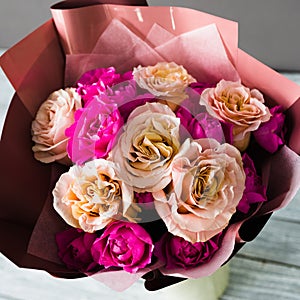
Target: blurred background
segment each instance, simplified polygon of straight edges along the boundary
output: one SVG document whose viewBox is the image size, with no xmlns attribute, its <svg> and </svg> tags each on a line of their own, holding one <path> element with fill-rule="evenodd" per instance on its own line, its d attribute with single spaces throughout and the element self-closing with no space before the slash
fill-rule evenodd
<svg viewBox="0 0 300 300">
<path fill-rule="evenodd" d="M 266 64 L 278 70 L 291 71 L 300 71 L 300 0 L 294 0 L 213 0 L 148 0 L 149 5 L 161 5 L 183 6 L 193 8 L 207 12 L 239 22 L 239 43 L 241 48 Z M 57 0 L 0 0 L 0 48 L 6 48 L 11 46 L 27 34 L 43 23 L 51 17 L 49 8 L 51 4 L 58 2 Z"/>
</svg>

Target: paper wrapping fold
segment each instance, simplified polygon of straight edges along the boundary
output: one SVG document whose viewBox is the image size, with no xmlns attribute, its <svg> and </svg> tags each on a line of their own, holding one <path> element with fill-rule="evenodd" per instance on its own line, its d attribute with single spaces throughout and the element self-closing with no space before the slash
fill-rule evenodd
<svg viewBox="0 0 300 300">
<path fill-rule="evenodd" d="M 84 61 L 85 65 L 81 72 L 90 67 L 87 56 L 91 54 L 100 57 L 95 51 L 98 39 L 112 19 L 118 19 L 142 40 L 145 40 L 155 48 L 160 46 L 163 41 L 155 40 L 149 34 L 154 24 L 168 31 L 170 35 L 166 34 L 168 41 L 174 36 L 216 23 L 228 56 L 246 85 L 258 88 L 267 95 L 270 103 L 282 105 L 289 113 L 289 117 L 292 121 L 289 144 L 294 151 L 300 153 L 299 131 L 299 108 L 300 87 L 269 68 L 237 48 L 237 23 L 200 12 L 184 8 L 154 7 L 133 7 L 113 5 L 90 5 L 82 7 L 83 1 L 71 1 L 77 5 L 57 4 L 52 9 L 56 30 L 51 20 L 31 34 L 1 57 L 1 66 L 16 89 L 16 93 L 7 116 L 0 147 L 0 158 L 1 168 L 5 169 L 5 179 L 1 181 L 0 219 L 1 223 L 1 251 L 20 266 L 44 269 L 59 276 L 72 277 L 83 275 L 69 272 L 59 264 L 54 256 L 41 259 L 27 253 L 27 247 L 32 233 L 43 207 L 48 211 L 48 219 L 40 218 L 39 226 L 50 234 L 48 241 L 55 248 L 53 243 L 55 231 L 64 226 L 60 222 L 51 205 L 52 201 L 50 192 L 57 177 L 63 171 L 59 165 L 44 165 L 34 160 L 31 150 L 30 125 L 37 108 L 50 92 L 63 86 L 65 63 L 69 66 L 78 61 Z M 276 190 L 276 194 L 267 206 L 261 208 L 260 226 L 251 226 L 251 219 L 241 226 L 242 239 L 249 240 L 259 232 L 268 218 L 269 214 L 280 201 L 286 202 L 296 193 L 300 183 L 290 179 L 283 187 Z M 291 178 L 299 176 L 299 156 L 285 147 L 278 155 L 295 164 L 290 173 Z M 270 183 L 269 190 L 272 191 L 277 176 L 273 169 L 282 172 L 274 167 L 272 159 L 266 163 L 266 171 L 265 178 Z M 35 242 L 39 240 L 32 237 L 31 252 L 36 253 L 37 247 L 46 246 Z M 56 220 L 56 227 L 51 230 L 47 221 Z M 42 230 L 35 230 L 34 235 L 41 235 Z M 233 251 L 241 247 L 238 243 Z M 289 197 L 285 197 L 288 189 Z M 99 66 L 103 63 L 100 59 Z"/>
<path fill-rule="evenodd" d="M 38 108 L 51 92 L 62 87 L 64 83 L 65 56 L 62 50 L 59 38 L 52 19 L 51 19 L 30 34 L 2 55 L 0 59 L 0 65 L 16 91 L 7 114 L 0 143 L 0 166 L 5 175 L 1 177 L 0 188 L 1 192 L 0 205 L 0 251 L 16 264 L 21 267 L 43 269 L 56 276 L 70 278 L 86 276 L 78 272 L 70 271 L 62 265 L 28 254 L 28 247 L 34 227 L 47 200 L 59 175 L 64 171 L 61 166 L 54 164 L 50 166 L 39 163 L 33 157 L 31 149 L 32 145 L 30 130 L 32 121 Z M 73 0 L 64 3 L 70 7 L 77 7 L 94 3 L 105 3 L 128 4 L 147 5 L 146 1 L 141 0 L 133 1 L 120 0 L 112 1 L 79 1 Z M 62 223 L 58 223 L 58 226 L 63 227 Z M 54 240 L 53 235 L 50 239 Z"/>
</svg>

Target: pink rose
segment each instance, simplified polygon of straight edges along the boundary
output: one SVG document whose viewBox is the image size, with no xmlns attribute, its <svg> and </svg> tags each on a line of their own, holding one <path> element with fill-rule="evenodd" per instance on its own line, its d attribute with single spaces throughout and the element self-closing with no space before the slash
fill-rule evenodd
<svg viewBox="0 0 300 300">
<path fill-rule="evenodd" d="M 242 159 L 240 153 L 235 147 L 228 144 L 224 144 L 220 145 L 216 140 L 210 139 L 201 139 L 194 141 L 187 139 L 174 159 L 172 165 L 172 176 L 173 190 L 166 192 L 162 190 L 153 194 L 155 201 L 155 206 L 158 213 L 166 225 L 169 232 L 193 243 L 206 241 L 222 231 L 228 224 L 232 216 L 235 212 L 238 204 L 242 197 L 245 186 L 245 174 L 243 168 Z"/>
<path fill-rule="evenodd" d="M 115 219 L 126 218 L 133 221 L 136 214 L 133 202 L 133 193 L 132 189 L 118 178 L 116 174 L 117 166 L 112 162 L 102 159 L 97 159 L 80 166 L 76 165 L 70 168 L 68 172 L 63 174 L 58 181 L 53 191 L 54 203 L 54 208 L 63 219 L 71 226 L 91 233 L 102 229 Z"/>
<path fill-rule="evenodd" d="M 109 224 L 104 232 L 94 243 L 91 250 L 94 260 L 106 268 L 113 267 L 120 267 L 130 273 L 134 273 L 150 264 L 153 250 L 153 244 L 150 236 L 140 225 L 133 223 L 119 221 Z"/>
<path fill-rule="evenodd" d="M 32 149 L 34 153 L 34 157 L 38 160 L 45 163 L 50 163 L 56 161 L 64 164 L 71 165 L 71 162 L 67 154 L 67 148 L 68 138 L 65 134 L 65 130 L 74 122 L 74 114 L 76 110 L 82 107 L 80 97 L 76 92 L 74 88 L 68 88 L 64 90 L 63 89 L 53 92 L 48 98 L 40 107 L 32 124 L 32 139 L 35 143 Z"/>
<path fill-rule="evenodd" d="M 70 137 L 67 148 L 69 156 L 73 162 L 80 165 L 87 161 L 98 158 L 106 158 L 113 146 L 116 137 L 123 124 L 121 116 L 116 104 L 103 102 L 104 96 L 100 99 L 94 99 L 90 101 L 88 106 L 77 111 L 76 111 L 74 124 L 66 130 L 66 135 Z"/>
<path fill-rule="evenodd" d="M 249 143 L 250 137 L 250 133 L 258 129 L 261 124 L 268 121 L 271 115 L 268 108 L 264 104 L 264 99 L 262 94 L 258 90 L 254 89 L 251 90 L 243 85 L 239 82 L 236 82 L 221 80 L 216 87 L 207 89 L 202 93 L 200 103 L 206 106 L 209 113 L 221 120 L 227 123 L 233 124 L 233 141 L 235 146 L 242 151 L 246 149 Z"/>
<path fill-rule="evenodd" d="M 124 75 L 119 74 L 115 72 L 115 68 L 111 67 L 109 68 L 101 68 L 89 71 L 82 75 L 82 77 L 78 80 L 77 85 L 78 86 L 77 91 L 80 95 L 86 104 L 93 99 L 93 97 L 100 94 L 106 90 L 107 88 L 119 83 L 125 81 L 132 79 L 132 72 L 125 73 Z"/>
<path fill-rule="evenodd" d="M 62 261 L 68 268 L 73 270 L 77 270 L 81 272 L 90 272 L 96 270 L 99 266 L 93 259 L 91 252 L 91 248 L 97 236 L 97 234 L 87 233 L 73 228 L 62 232 L 59 232 L 56 236 L 56 241 L 58 248 L 58 255 Z"/>
<path fill-rule="evenodd" d="M 165 263 L 165 269 L 174 269 L 178 268 L 187 269 L 194 268 L 209 262 L 221 246 L 222 240 L 222 233 L 220 233 L 205 242 L 191 243 L 180 237 L 171 235 L 170 233 L 167 233 L 155 244 L 154 255 L 160 259 L 161 261 Z"/>
</svg>

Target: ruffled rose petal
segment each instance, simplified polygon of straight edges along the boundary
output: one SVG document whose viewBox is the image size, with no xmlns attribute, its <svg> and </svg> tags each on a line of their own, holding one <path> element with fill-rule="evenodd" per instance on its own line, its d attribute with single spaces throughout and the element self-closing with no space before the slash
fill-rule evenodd
<svg viewBox="0 0 300 300">
<path fill-rule="evenodd" d="M 228 144 L 224 144 L 220 145 L 216 140 L 210 139 L 201 139 L 194 141 L 188 139 L 182 146 L 179 152 L 174 159 L 172 166 L 172 174 L 173 190 L 167 193 L 163 190 L 153 194 L 155 201 L 155 206 L 159 215 L 165 223 L 169 232 L 186 240 L 193 243 L 206 241 L 222 231 L 228 225 L 229 221 L 236 210 L 238 204 L 242 197 L 245 186 L 245 174 L 243 168 L 242 159 L 240 153 L 235 147 Z"/>
<path fill-rule="evenodd" d="M 258 129 L 261 124 L 268 121 L 271 115 L 268 107 L 264 105 L 264 100 L 263 96 L 259 91 L 254 89 L 252 90 L 244 86 L 239 82 L 236 82 L 221 80 L 215 88 L 207 88 L 201 95 L 200 103 L 206 106 L 208 110 L 212 115 L 225 122 L 233 125 L 233 144 L 242 151 L 246 149 L 249 143 L 250 137 L 250 133 Z"/>
<path fill-rule="evenodd" d="M 129 117 L 123 133 L 120 137 L 118 143 L 112 151 L 111 159 L 120 166 L 118 176 L 138 192 L 151 192 L 160 190 L 167 186 L 170 182 L 171 164 L 172 160 L 177 153 L 179 148 L 179 120 L 167 105 L 159 103 L 148 103 L 137 108 L 131 113 Z"/>
<path fill-rule="evenodd" d="M 112 221 L 124 217 L 133 221 L 136 214 L 135 206 L 133 203 L 133 193 L 132 189 L 118 178 L 116 174 L 117 166 L 112 162 L 101 159 L 89 162 L 82 166 L 72 166 L 69 171 L 61 176 L 56 185 L 53 191 L 54 201 L 54 208 L 68 224 L 76 228 L 80 228 L 86 232 L 93 232 L 102 229 Z"/>
<path fill-rule="evenodd" d="M 34 153 L 35 158 L 40 161 L 46 163 L 57 161 L 71 166 L 71 162 L 67 154 L 67 148 L 68 138 L 65 134 L 65 130 L 74 122 L 74 115 L 76 110 L 81 108 L 81 98 L 74 88 L 66 88 L 65 90 L 61 89 L 52 93 L 44 103 L 42 104 L 37 113 L 35 119 L 32 123 L 32 139 L 35 143 L 32 149 Z"/>
</svg>

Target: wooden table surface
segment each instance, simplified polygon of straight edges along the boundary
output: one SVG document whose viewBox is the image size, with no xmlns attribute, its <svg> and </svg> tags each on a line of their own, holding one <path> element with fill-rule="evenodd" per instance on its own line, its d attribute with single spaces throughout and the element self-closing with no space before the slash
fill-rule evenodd
<svg viewBox="0 0 300 300">
<path fill-rule="evenodd" d="M 248 244 L 230 261 L 230 281 L 228 289 L 221 299 L 226 300 L 300 300 L 300 191 L 287 208 L 273 214 L 270 220 L 256 239 Z M 138 282 L 126 291 L 122 293 L 114 292 L 100 283 L 90 278 L 72 280 L 56 279 L 42 271 L 23 269 L 16 267 L 0 253 L 0 300 L 77 300 L 112 299 L 116 300 L 125 299 L 145 300 L 150 299 L 160 300 L 164 299 L 159 291 L 154 293 L 144 291 L 142 282 Z M 2 126 L 6 110 L 13 91 L 1 70 L 0 77 L 0 129 Z M 285 74 L 288 78 L 300 84 L 300 74 Z M 187 294 L 186 299 L 189 299 Z"/>
</svg>

